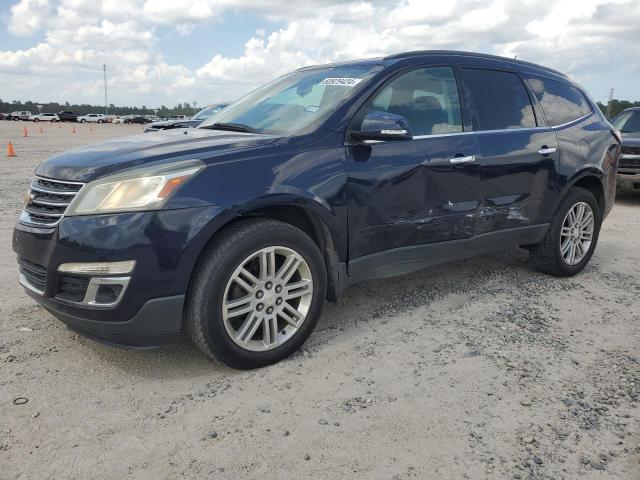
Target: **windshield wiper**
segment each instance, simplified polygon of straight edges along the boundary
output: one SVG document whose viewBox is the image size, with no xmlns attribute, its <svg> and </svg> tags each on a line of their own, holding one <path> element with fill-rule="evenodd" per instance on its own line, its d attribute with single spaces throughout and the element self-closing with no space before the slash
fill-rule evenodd
<svg viewBox="0 0 640 480">
<path fill-rule="evenodd" d="M 201 127 L 199 128 L 203 128 L 215 130 L 223 130 L 239 132 L 250 133 L 259 133 L 257 130 L 250 126 L 244 124 L 236 123 L 212 123 L 214 124 Z"/>
</svg>

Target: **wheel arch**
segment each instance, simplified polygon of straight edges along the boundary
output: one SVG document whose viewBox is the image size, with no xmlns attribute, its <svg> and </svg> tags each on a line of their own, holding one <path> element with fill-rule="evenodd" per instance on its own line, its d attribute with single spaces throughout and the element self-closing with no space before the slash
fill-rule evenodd
<svg viewBox="0 0 640 480">
<path fill-rule="evenodd" d="M 591 192 L 596 199 L 600 208 L 602 214 L 604 215 L 605 211 L 605 191 L 603 183 L 603 173 L 595 168 L 589 168 L 581 171 L 577 173 L 565 184 L 557 198 L 552 212 L 556 212 L 561 202 L 574 187 L 577 187 L 585 189 Z"/>
<path fill-rule="evenodd" d="M 264 198 L 241 205 L 227 210 L 221 214 L 224 219 L 209 236 L 197 256 L 189 283 L 191 283 L 195 269 L 204 254 L 222 233 L 235 224 L 251 218 L 267 218 L 284 222 L 299 229 L 308 235 L 318 247 L 324 259 L 327 273 L 327 301 L 337 302 L 343 289 L 345 265 L 340 259 L 346 251 L 346 240 L 340 233 L 335 215 L 317 202 L 304 198 L 288 196 L 284 198 L 279 196 L 268 201 Z"/>
</svg>

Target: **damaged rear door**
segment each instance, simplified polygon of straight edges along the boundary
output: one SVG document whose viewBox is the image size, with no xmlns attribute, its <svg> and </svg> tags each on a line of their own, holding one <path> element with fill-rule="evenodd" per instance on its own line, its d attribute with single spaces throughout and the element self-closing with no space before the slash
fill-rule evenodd
<svg viewBox="0 0 640 480">
<path fill-rule="evenodd" d="M 472 237 L 474 225 L 481 199 L 479 183 L 478 146 L 475 133 L 469 132 L 459 90 L 454 68 L 448 65 L 418 67 L 396 75 L 364 105 L 363 111 L 382 111 L 404 116 L 414 135 L 413 140 L 353 142 L 347 146 L 349 229 L 349 253 L 350 261 L 372 254 L 385 255 L 391 263 L 399 249 L 410 249 L 417 245 Z M 414 249 L 417 261 L 421 253 L 419 249 Z"/>
<path fill-rule="evenodd" d="M 465 83 L 471 92 L 474 106 L 473 113 L 473 124 L 476 131 L 480 154 L 477 159 L 480 171 L 480 186 L 483 198 L 474 229 L 477 234 L 528 226 L 543 223 L 545 205 L 543 201 L 554 188 L 557 181 L 558 139 L 552 128 L 544 126 L 541 112 L 531 97 L 518 73 L 514 71 L 466 67 L 463 70 Z"/>
</svg>

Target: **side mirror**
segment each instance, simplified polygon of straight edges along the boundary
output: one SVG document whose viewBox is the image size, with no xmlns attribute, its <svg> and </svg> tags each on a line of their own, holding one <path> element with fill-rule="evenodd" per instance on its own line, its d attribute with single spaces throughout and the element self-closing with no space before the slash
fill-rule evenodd
<svg viewBox="0 0 640 480">
<path fill-rule="evenodd" d="M 361 140 L 411 140 L 413 136 L 407 121 L 403 116 L 390 113 L 374 111 L 367 114 L 362 121 L 362 125 L 360 130 L 353 130 L 349 132 L 352 137 Z"/>
</svg>

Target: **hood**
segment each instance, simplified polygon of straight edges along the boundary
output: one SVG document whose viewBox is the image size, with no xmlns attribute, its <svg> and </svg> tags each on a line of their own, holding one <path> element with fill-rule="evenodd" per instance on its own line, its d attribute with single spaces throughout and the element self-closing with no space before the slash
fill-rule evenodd
<svg viewBox="0 0 640 480">
<path fill-rule="evenodd" d="M 133 167 L 153 162 L 180 157 L 181 159 L 198 158 L 208 163 L 220 161 L 219 157 L 238 150 L 259 147 L 273 142 L 278 138 L 266 135 L 203 129 L 174 129 L 142 134 L 134 136 L 117 138 L 101 143 L 70 150 L 49 158 L 39 165 L 36 170 L 36 175 L 60 180 L 86 182 Z"/>
<path fill-rule="evenodd" d="M 640 145 L 640 132 L 632 132 L 630 133 L 622 133 L 622 143 L 624 146 L 639 147 Z"/>
</svg>

